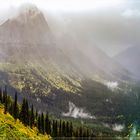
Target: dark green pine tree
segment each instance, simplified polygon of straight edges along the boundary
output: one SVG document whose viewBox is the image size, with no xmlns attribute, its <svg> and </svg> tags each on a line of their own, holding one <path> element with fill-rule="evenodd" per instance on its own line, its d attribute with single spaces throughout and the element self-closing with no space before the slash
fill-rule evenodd
<svg viewBox="0 0 140 140">
<path fill-rule="evenodd" d="M 51 136 L 52 130 L 52 126 L 51 128 L 52 124 L 51 126 L 51 120 L 49 120 L 48 127 L 48 134 L 50 134 Z"/>
<path fill-rule="evenodd" d="M 34 124 L 37 128 L 38 118 L 38 111 L 36 110 L 35 114 L 34 118 L 35 116 L 34 123 Z"/>
<path fill-rule="evenodd" d="M 70 130 L 69 126 L 69 122 L 67 120 L 66 127 L 66 137 L 70 137 L 70 131 L 68 130 Z"/>
<path fill-rule="evenodd" d="M 3 99 L 2 103 L 5 103 L 6 96 L 3 91 Z"/>
<path fill-rule="evenodd" d="M 26 107 L 25 103 L 26 105 L 26 99 L 24 98 L 22 102 L 20 114 L 20 119 L 24 125 L 26 122 L 26 113 L 25 108 L 26 110 L 25 105 Z"/>
<path fill-rule="evenodd" d="M 52 134 L 54 138 L 55 136 L 55 120 L 53 120 L 52 125 Z"/>
<path fill-rule="evenodd" d="M 69 132 L 71 138 L 72 136 L 73 138 L 73 125 L 71 121 L 70 126 L 70 131 L 69 129 L 70 133 Z"/>
<path fill-rule="evenodd" d="M 2 89 L 0 87 L 0 101 L 2 104 Z"/>
<path fill-rule="evenodd" d="M 38 125 L 37 126 L 40 133 L 41 131 L 41 118 L 39 113 L 38 118 L 38 122 L 37 120 L 38 124 L 37 122 Z"/>
<path fill-rule="evenodd" d="M 45 130 L 44 127 L 45 129 L 44 124 L 44 114 L 42 112 L 41 119 L 41 131 L 44 135 Z"/>
<path fill-rule="evenodd" d="M 26 99 L 25 104 L 25 125 L 29 125 L 30 116 L 29 115 L 29 110 L 28 101 Z"/>
<path fill-rule="evenodd" d="M 66 128 L 65 121 L 63 121 L 62 126 L 62 136 L 64 136 L 65 138 L 66 134 Z"/>
<path fill-rule="evenodd" d="M 82 139 L 83 135 L 83 128 L 81 126 L 79 129 L 79 137 L 81 137 Z"/>
<path fill-rule="evenodd" d="M 87 136 L 87 129 L 83 129 L 83 134 L 84 140 Z"/>
<path fill-rule="evenodd" d="M 62 137 L 62 121 L 60 119 L 59 126 L 59 137 Z"/>
<path fill-rule="evenodd" d="M 58 129 L 57 120 L 53 120 L 53 129 L 52 127 L 53 131 L 53 137 L 57 137 L 58 135 Z"/>
<path fill-rule="evenodd" d="M 50 130 L 49 125 L 49 118 L 48 113 L 46 113 L 45 122 L 45 131 L 48 135 L 49 133 L 49 128 Z"/>
<path fill-rule="evenodd" d="M 12 101 L 9 106 L 9 112 L 13 117 L 13 111 L 14 113 L 13 108 L 14 110 L 13 103 L 14 105 L 13 101 Z"/>
<path fill-rule="evenodd" d="M 79 130 L 79 128 L 76 128 L 74 131 L 74 136 L 78 138 L 80 137 Z"/>
<path fill-rule="evenodd" d="M 16 120 L 19 116 L 19 110 L 17 100 L 17 93 L 16 91 L 15 96 L 13 108 L 13 116 Z"/>
<path fill-rule="evenodd" d="M 3 92 L 3 103 L 5 103 L 7 96 L 7 86 L 5 86 L 5 88 Z"/>
<path fill-rule="evenodd" d="M 86 134 L 87 140 L 90 136 L 90 134 L 89 129 L 87 129 Z"/>
<path fill-rule="evenodd" d="M 36 110 L 35 118 L 37 121 L 38 117 L 38 111 Z"/>
<path fill-rule="evenodd" d="M 32 128 L 34 124 L 35 119 L 34 112 L 34 108 L 32 104 L 31 108 L 30 121 L 30 127 Z"/>
<path fill-rule="evenodd" d="M 12 96 L 7 96 L 7 100 L 8 110 L 9 113 L 9 109 L 12 102 L 13 104 L 13 101 L 11 97 Z"/>
<path fill-rule="evenodd" d="M 56 119 L 55 124 L 55 137 L 58 137 L 58 121 Z"/>
<path fill-rule="evenodd" d="M 5 95 L 4 99 L 5 97 L 4 101 L 5 99 L 4 104 L 4 114 L 6 114 L 8 110 L 8 104 L 7 95 Z"/>
</svg>

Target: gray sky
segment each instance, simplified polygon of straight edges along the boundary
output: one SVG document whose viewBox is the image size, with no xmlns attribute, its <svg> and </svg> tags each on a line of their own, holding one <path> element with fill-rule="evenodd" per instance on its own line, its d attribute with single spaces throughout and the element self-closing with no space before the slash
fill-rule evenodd
<svg viewBox="0 0 140 140">
<path fill-rule="evenodd" d="M 46 9 L 55 10 L 72 11 L 87 10 L 100 9 L 112 7 L 115 7 L 125 3 L 125 0 L 0 0 L 1 4 L 1 8 L 6 8 L 10 6 L 16 6 L 16 7 L 24 3 L 32 3 L 37 5 L 42 8 Z"/>
</svg>

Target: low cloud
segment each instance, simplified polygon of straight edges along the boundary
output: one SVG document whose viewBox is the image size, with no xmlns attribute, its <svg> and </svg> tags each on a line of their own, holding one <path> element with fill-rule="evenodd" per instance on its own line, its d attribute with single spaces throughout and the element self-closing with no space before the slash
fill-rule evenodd
<svg viewBox="0 0 140 140">
<path fill-rule="evenodd" d="M 114 131 L 118 131 L 119 132 L 123 131 L 123 130 L 125 126 L 121 124 L 114 124 L 112 128 Z"/>
<path fill-rule="evenodd" d="M 122 132 L 124 130 L 125 126 L 124 124 L 116 124 L 118 123 L 113 124 L 103 123 L 103 126 L 107 128 L 109 128 L 115 131 Z"/>
<path fill-rule="evenodd" d="M 114 90 L 118 89 L 118 85 L 119 85 L 117 81 L 113 82 L 114 81 L 110 81 L 104 84 L 110 89 L 114 91 Z"/>
<path fill-rule="evenodd" d="M 69 102 L 69 111 L 66 113 L 62 113 L 63 116 L 68 117 L 78 118 L 91 119 L 96 119 L 94 115 L 93 117 L 90 113 L 88 113 L 82 108 L 75 107 L 77 106 L 71 102 Z"/>
</svg>

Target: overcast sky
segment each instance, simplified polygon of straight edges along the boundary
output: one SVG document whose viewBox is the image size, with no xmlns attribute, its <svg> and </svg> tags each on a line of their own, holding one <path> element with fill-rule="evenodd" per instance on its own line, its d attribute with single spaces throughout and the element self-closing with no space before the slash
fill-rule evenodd
<svg viewBox="0 0 140 140">
<path fill-rule="evenodd" d="M 131 8 L 136 10 L 140 8 L 140 1 L 138 0 L 0 0 L 0 9 L 4 9 L 12 6 L 16 7 L 19 6 L 24 3 L 31 3 L 35 4 L 39 7 L 46 9 L 55 10 L 72 11 L 83 11 L 99 9 L 111 8 L 122 7 L 127 7 L 131 9 Z"/>
<path fill-rule="evenodd" d="M 71 29 L 66 31 L 67 32 L 71 31 L 71 33 L 74 32 L 84 39 L 94 43 L 111 56 L 115 55 L 128 47 L 135 46 L 140 44 L 139 38 L 140 34 L 140 0 L 0 0 L 0 18 L 1 20 L 5 18 L 15 11 L 16 8 L 20 6 L 24 3 L 31 3 L 42 9 L 56 13 L 60 16 L 56 17 L 59 19 L 60 23 L 58 23 L 58 29 L 60 24 L 62 30 L 67 29 L 68 26 Z"/>
<path fill-rule="evenodd" d="M 114 7 L 121 5 L 123 5 L 124 4 L 126 0 L 0 0 L 1 4 L 1 8 L 6 8 L 10 6 L 18 6 L 23 3 L 32 3 L 38 5 L 40 7 L 49 9 L 54 10 L 60 10 L 69 11 L 90 10 L 103 8 Z"/>
</svg>

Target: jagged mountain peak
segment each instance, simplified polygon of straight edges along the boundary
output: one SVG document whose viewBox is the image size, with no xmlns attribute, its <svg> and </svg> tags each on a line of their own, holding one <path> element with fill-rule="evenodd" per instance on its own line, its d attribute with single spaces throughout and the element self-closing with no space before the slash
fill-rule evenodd
<svg viewBox="0 0 140 140">
<path fill-rule="evenodd" d="M 28 5 L 24 5 L 19 8 L 17 14 L 13 17 L 9 19 L 0 26 L 0 42 L 4 43 L 4 42 L 28 44 L 40 44 L 40 43 L 44 44 L 48 44 L 48 42 L 46 40 L 49 38 L 50 34 L 50 30 L 47 21 L 44 16 L 43 13 L 35 6 L 30 4 Z M 7 39 L 8 37 L 8 41 Z"/>
<path fill-rule="evenodd" d="M 12 21 L 15 20 L 23 24 L 35 23 L 34 24 L 37 22 L 42 25 L 42 24 L 46 24 L 47 22 L 43 14 L 40 10 L 41 9 L 38 9 L 35 5 L 31 4 L 24 4 L 26 5 L 22 5 L 19 9 L 17 15 L 12 19 L 11 19 Z"/>
<path fill-rule="evenodd" d="M 40 11 L 36 5 L 32 4 L 23 4 L 19 9 L 20 12 L 30 13 L 28 12 L 40 13 Z"/>
<path fill-rule="evenodd" d="M 23 5 L 17 9 L 17 11 L 15 15 L 8 19 L 2 24 L 1 24 L 0 28 L 1 26 L 5 26 L 5 28 L 8 28 L 8 26 L 14 26 L 16 28 L 20 27 L 20 29 L 22 25 L 23 28 L 26 27 L 32 30 L 32 28 L 36 29 L 38 28 L 44 31 L 46 28 L 48 31 L 48 25 L 47 21 L 44 16 L 44 15 L 40 9 L 34 5 L 32 4 L 25 4 Z"/>
</svg>

